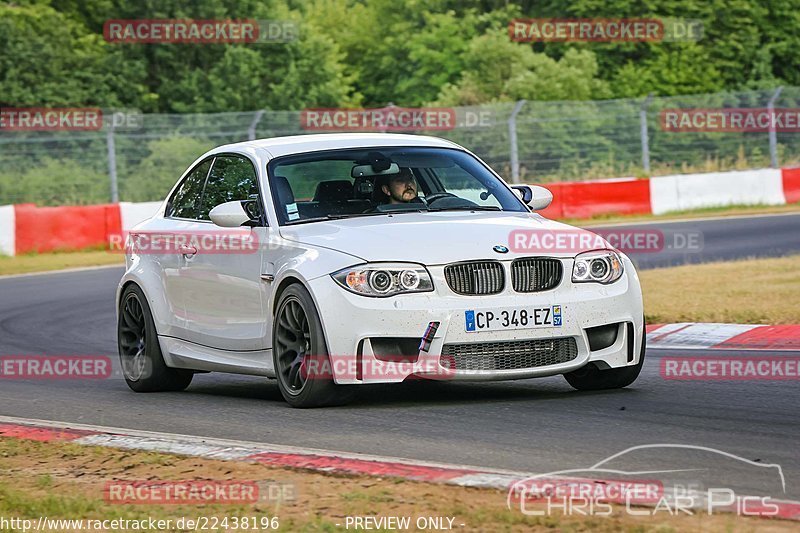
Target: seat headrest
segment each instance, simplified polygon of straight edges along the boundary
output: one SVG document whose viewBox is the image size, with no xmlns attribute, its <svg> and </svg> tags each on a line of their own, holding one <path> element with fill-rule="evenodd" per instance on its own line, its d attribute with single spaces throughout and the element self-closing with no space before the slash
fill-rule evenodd
<svg viewBox="0 0 800 533">
<path fill-rule="evenodd" d="M 283 176 L 275 176 L 273 182 L 277 197 L 278 202 L 283 205 L 291 204 L 295 202 L 294 194 L 287 178 Z"/>
<path fill-rule="evenodd" d="M 313 201 L 320 201 L 324 202 L 337 201 L 345 201 L 353 198 L 353 184 L 348 180 L 332 180 L 318 183 L 314 194 Z"/>
<path fill-rule="evenodd" d="M 374 185 L 372 179 L 374 178 L 362 177 L 357 177 L 354 181 L 353 187 L 354 193 L 354 198 L 358 199 L 362 199 L 371 200 L 374 188 Z"/>
</svg>

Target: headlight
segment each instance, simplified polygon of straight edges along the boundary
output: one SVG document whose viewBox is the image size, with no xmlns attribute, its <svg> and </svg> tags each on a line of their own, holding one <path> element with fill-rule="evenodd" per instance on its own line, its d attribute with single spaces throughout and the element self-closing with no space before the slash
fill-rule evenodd
<svg viewBox="0 0 800 533">
<path fill-rule="evenodd" d="M 346 268 L 330 275 L 338 284 L 349 291 L 357 294 L 376 297 L 386 297 L 404 293 L 429 292 L 434 289 L 430 275 L 424 267 L 412 264 L 384 264 L 374 263 Z"/>
<path fill-rule="evenodd" d="M 608 284 L 612 283 L 620 278 L 623 272 L 623 267 L 621 259 L 617 252 L 609 250 L 598 250 L 589 252 L 582 253 L 576 256 L 572 274 L 572 282 L 596 282 L 604 284 Z"/>
</svg>

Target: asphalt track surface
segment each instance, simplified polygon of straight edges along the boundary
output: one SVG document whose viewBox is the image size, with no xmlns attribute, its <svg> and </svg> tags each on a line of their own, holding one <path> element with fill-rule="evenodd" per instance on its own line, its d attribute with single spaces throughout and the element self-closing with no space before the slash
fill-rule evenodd
<svg viewBox="0 0 800 533">
<path fill-rule="evenodd" d="M 628 389 L 588 393 L 574 391 L 560 376 L 511 382 L 479 383 L 412 382 L 400 385 L 363 387 L 353 403 L 344 407 L 296 411 L 283 402 L 275 382 L 261 378 L 218 374 L 197 375 L 192 385 L 183 393 L 137 394 L 130 391 L 120 377 L 93 381 L 47 381 L 0 379 L 0 411 L 1 415 L 328 449 L 540 473 L 587 467 L 632 446 L 646 444 L 683 444 L 718 449 L 749 460 L 781 465 L 786 482 L 785 494 L 772 469 L 754 467 L 717 454 L 677 449 L 637 452 L 615 463 L 622 470 L 691 469 L 680 481 L 693 480 L 703 486 L 729 487 L 746 494 L 767 494 L 776 498 L 800 500 L 800 422 L 798 381 L 675 381 L 662 379 L 658 368 L 661 357 L 692 357 L 710 352 L 650 350 L 640 379 Z M 94 270 L 0 279 L 0 355 L 109 355 L 116 359 L 114 292 L 122 271 L 119 267 Z M 799 251 L 795 235 L 800 216 L 703 222 L 709 259 L 725 247 L 710 238 L 725 224 L 734 234 L 723 237 L 731 245 L 724 257 L 783 254 Z M 787 245 L 787 227 L 793 223 L 795 243 Z M 714 351 L 716 356 L 731 356 L 743 353 Z M 738 246 L 740 238 L 752 243 L 752 248 Z"/>
</svg>

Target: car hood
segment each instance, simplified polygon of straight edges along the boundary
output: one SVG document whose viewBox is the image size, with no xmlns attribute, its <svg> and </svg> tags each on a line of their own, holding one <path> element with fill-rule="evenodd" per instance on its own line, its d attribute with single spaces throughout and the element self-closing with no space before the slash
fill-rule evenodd
<svg viewBox="0 0 800 533">
<path fill-rule="evenodd" d="M 601 248 L 612 248 L 607 242 L 591 232 L 546 219 L 535 213 L 490 212 L 441 212 L 437 213 L 407 213 L 362 217 L 285 226 L 280 231 L 283 238 L 304 244 L 341 251 L 367 261 L 406 261 L 435 265 L 474 259 L 492 259 L 505 260 L 523 256 L 542 255 L 557 257 L 573 257 L 579 252 Z M 509 248 L 507 253 L 499 253 L 493 249 L 498 246 Z M 520 240 L 519 235 L 524 235 L 526 239 Z"/>
</svg>

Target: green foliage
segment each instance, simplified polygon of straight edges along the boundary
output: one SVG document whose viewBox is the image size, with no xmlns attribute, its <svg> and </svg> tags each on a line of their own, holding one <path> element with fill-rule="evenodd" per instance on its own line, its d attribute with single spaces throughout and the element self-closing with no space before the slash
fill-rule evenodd
<svg viewBox="0 0 800 533">
<path fill-rule="evenodd" d="M 206 151 L 213 147 L 213 143 L 187 137 L 179 137 L 175 136 L 157 140 L 147 143 L 148 155 L 137 164 L 126 170 L 120 178 L 120 196 L 127 201 L 149 201 L 163 199 L 189 165 Z"/>
<path fill-rule="evenodd" d="M 492 101 L 539 100 L 584 100 L 608 97 L 610 93 L 605 82 L 597 78 L 598 66 L 594 54 L 587 50 L 568 50 L 560 60 L 553 59 L 544 54 L 534 53 L 530 47 L 509 41 L 507 33 L 494 31 L 474 38 L 470 42 L 464 71 L 458 84 L 444 86 L 437 103 L 444 105 L 475 105 Z"/>
<path fill-rule="evenodd" d="M 724 89 L 721 74 L 711 61 L 707 51 L 693 43 L 676 43 L 671 50 L 656 48 L 651 57 L 638 63 L 628 62 L 619 69 L 612 83 L 614 96 L 625 97 L 634 97 L 646 95 L 651 93 L 667 95 L 711 93 Z"/>
<path fill-rule="evenodd" d="M 87 3 L 76 0 L 30 0 L 22 2 L 0 2 L 0 104 L 19 106 L 93 105 L 131 107 L 148 112 L 208 112 L 343 106 L 419 106 L 435 101 L 473 104 L 517 99 L 558 100 L 681 94 L 772 87 L 778 84 L 800 85 L 800 33 L 800 12 L 796 0 L 775 0 L 765 3 L 754 0 L 655 0 L 644 4 L 635 0 L 514 2 L 467 0 L 307 0 L 175 0 L 135 2 L 108 0 Z M 514 43 L 507 37 L 507 22 L 519 17 L 590 18 L 666 17 L 702 20 L 705 36 L 697 43 Z M 298 40 L 289 43 L 217 44 L 120 44 L 104 42 L 102 32 L 105 20 L 149 18 L 292 20 L 300 25 Z"/>
<path fill-rule="evenodd" d="M 92 171 L 78 161 L 45 158 L 21 173 L 0 170 L 0 195 L 3 203 L 36 203 L 40 205 L 56 205 L 69 204 L 73 205 L 107 203 L 109 198 L 109 180 L 106 172 Z"/>
<path fill-rule="evenodd" d="M 20 6 L 0 2 L 0 105 L 20 107 L 39 106 L 114 106 L 129 105 L 147 98 L 142 83 L 144 72 L 140 63 L 124 61 L 119 53 L 104 41 L 101 35 L 93 32 L 66 14 L 44 5 Z"/>
</svg>

